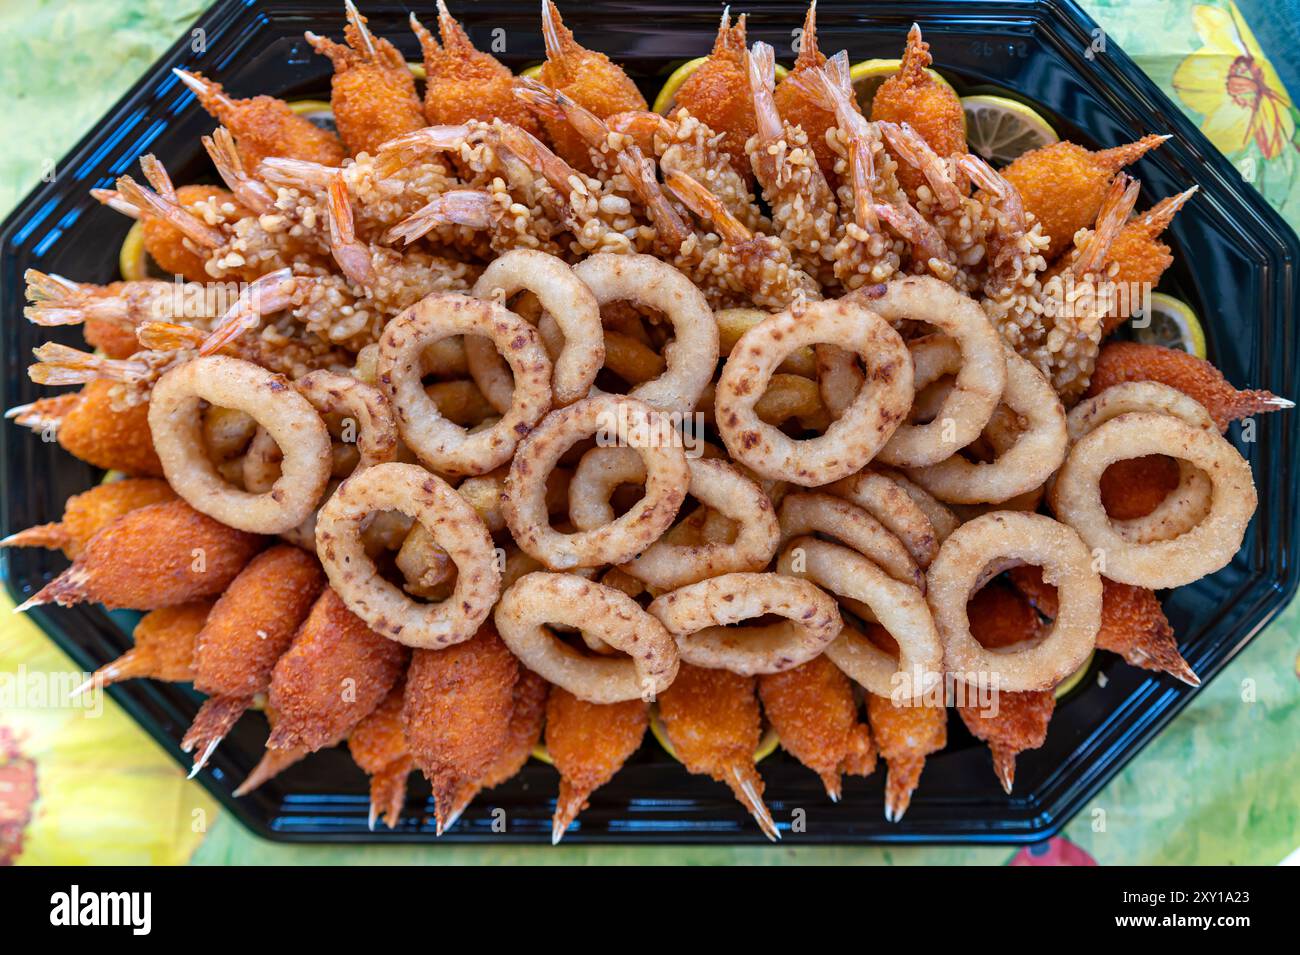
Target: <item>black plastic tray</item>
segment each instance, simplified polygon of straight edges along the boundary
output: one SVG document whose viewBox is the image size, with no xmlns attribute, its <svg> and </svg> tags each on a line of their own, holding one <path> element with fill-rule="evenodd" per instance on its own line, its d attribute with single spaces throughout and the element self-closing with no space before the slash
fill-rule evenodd
<svg viewBox="0 0 1300 955">
<path fill-rule="evenodd" d="M 1054 1 L 847 3 L 821 0 L 818 19 L 823 50 L 848 49 L 853 58 L 898 57 L 908 25 L 920 21 L 939 68 L 962 92 L 997 91 L 1034 103 L 1066 137 L 1095 146 L 1120 144 L 1152 132 L 1173 132 L 1176 138 L 1137 164 L 1145 205 L 1197 182 L 1202 189 L 1169 230 L 1178 258 L 1161 287 L 1193 304 L 1206 323 L 1211 357 L 1232 382 L 1295 397 L 1298 361 L 1294 321 L 1300 240 L 1224 158 L 1113 42 L 1090 56 L 1097 26 L 1074 3 Z M 344 23 L 341 1 L 218 3 L 195 24 L 206 32 L 207 52 L 193 53 L 190 34 L 182 38 L 58 166 L 58 177 L 26 198 L 0 231 L 0 291 L 5 408 L 45 394 L 25 374 L 32 347 L 51 336 L 23 320 L 23 270 L 31 266 L 91 282 L 117 279 L 117 249 L 128 223 L 86 194 L 134 168 L 140 153 L 154 151 L 181 182 L 212 176 L 197 138 L 215 125 L 169 72 L 173 65 L 202 70 L 238 95 L 320 96 L 328 90 L 329 65 L 301 40 L 304 29 L 340 36 Z M 1093 667 L 1107 676 L 1103 688 L 1092 674 L 1057 710 L 1044 748 L 1020 756 L 1014 797 L 1003 796 L 986 751 L 952 718 L 947 749 L 930 759 L 906 819 L 896 826 L 883 820 L 882 771 L 867 780 L 848 779 L 842 803 L 830 805 L 815 775 L 780 752 L 762 763 L 769 805 L 784 829 L 796 808 L 806 812 L 806 832 L 787 833 L 787 843 L 944 842 L 1029 842 L 1054 834 L 1190 701 L 1195 691 L 1100 653 Z M 1297 440 L 1300 414 L 1261 417 L 1253 443 L 1230 434 L 1254 467 L 1261 507 L 1236 560 L 1218 574 L 1169 594 L 1164 603 L 1186 657 L 1203 679 L 1211 678 L 1284 606 L 1296 589 Z M 243 800 L 229 794 L 261 755 L 266 729 L 260 716 L 249 715 L 217 751 L 201 781 L 241 821 L 266 837 L 296 841 L 434 841 L 427 786 L 414 780 L 401 826 L 368 832 L 366 781 L 342 749 L 315 755 Z M 763 843 L 762 835 L 722 785 L 689 776 L 650 741 L 594 798 L 565 842 L 616 843 Z M 720 4 L 643 1 L 563 4 L 563 15 L 582 43 L 611 54 L 652 96 L 673 68 L 710 49 Z M 97 482 L 95 470 L 9 423 L 0 432 L 2 533 L 57 518 L 67 497 Z M 558 776 L 534 760 L 514 781 L 480 798 L 442 841 L 545 842 Z M 129 631 L 98 607 L 35 610 L 30 615 L 81 666 L 91 670 L 129 646 Z M 200 703 L 190 687 L 134 680 L 109 692 L 180 764 L 189 764 L 176 745 Z M 519 69 L 544 55 L 536 1 L 452 4 L 476 42 L 487 49 L 497 27 L 505 30 L 505 63 Z M 749 1 L 750 38 L 772 42 L 787 63 L 804 4 Z M 0 561 L 11 594 L 23 600 L 67 565 L 57 553 L 6 551 Z M 405 4 L 362 3 L 373 28 L 418 60 Z M 508 832 L 490 828 L 493 807 L 507 810 Z M 76 329 L 52 337 L 78 345 Z"/>
</svg>

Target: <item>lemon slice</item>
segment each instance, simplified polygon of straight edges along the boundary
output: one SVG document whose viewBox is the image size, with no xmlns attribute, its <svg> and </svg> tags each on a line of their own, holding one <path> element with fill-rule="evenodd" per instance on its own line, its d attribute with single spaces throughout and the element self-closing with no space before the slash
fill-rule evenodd
<svg viewBox="0 0 1300 955">
<path fill-rule="evenodd" d="M 119 271 L 124 280 L 135 281 L 149 278 L 148 256 L 145 249 L 142 224 L 138 220 L 130 228 L 120 248 L 119 255 Z"/>
<path fill-rule="evenodd" d="M 543 63 L 538 63 L 529 66 L 520 71 L 519 76 L 526 78 L 534 79 L 538 78 L 544 65 Z"/>
<path fill-rule="evenodd" d="M 858 103 L 866 115 L 870 115 L 872 100 L 876 91 L 885 80 L 897 73 L 902 64 L 901 59 L 886 59 L 876 58 L 854 64 L 850 69 L 850 76 Z M 926 69 L 932 78 L 952 90 L 951 84 L 934 69 Z"/>
<path fill-rule="evenodd" d="M 1017 101 L 993 95 L 975 95 L 961 98 L 966 118 L 967 137 L 969 149 L 996 166 L 1003 166 L 1026 152 L 1059 141 L 1059 136 L 1046 120 L 1031 108 Z"/>
<path fill-rule="evenodd" d="M 330 102 L 319 100 L 300 100 L 290 102 L 289 107 L 297 114 L 307 119 L 314 125 L 331 132 L 336 131 L 336 126 Z"/>
<path fill-rule="evenodd" d="M 707 60 L 707 55 L 686 62 L 673 71 L 655 98 L 652 108 L 654 112 L 664 115 L 668 114 L 676 104 L 676 94 L 689 77 Z M 776 63 L 774 72 L 776 83 L 782 82 L 788 74 L 788 68 Z"/>
<path fill-rule="evenodd" d="M 406 61 L 407 68 L 414 78 L 418 80 L 425 80 L 427 76 L 425 68 L 422 62 Z"/>
<path fill-rule="evenodd" d="M 1055 688 L 1054 695 L 1056 700 L 1062 699 L 1079 685 L 1088 672 L 1095 657 L 1095 651 L 1091 651 L 1086 661 L 1078 669 Z"/>
<path fill-rule="evenodd" d="M 1149 322 L 1145 322 L 1140 314 L 1132 320 L 1133 338 L 1142 343 L 1180 349 L 1202 359 L 1207 355 L 1205 333 L 1196 312 L 1184 302 L 1163 293 L 1151 293 L 1151 313 Z"/>
<path fill-rule="evenodd" d="M 540 741 L 533 747 L 531 754 L 532 757 L 548 765 L 555 765 L 544 743 Z"/>
</svg>

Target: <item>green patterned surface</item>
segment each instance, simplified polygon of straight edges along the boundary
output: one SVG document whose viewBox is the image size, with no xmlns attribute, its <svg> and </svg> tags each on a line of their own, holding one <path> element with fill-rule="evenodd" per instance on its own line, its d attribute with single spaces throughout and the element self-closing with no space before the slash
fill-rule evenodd
<svg viewBox="0 0 1300 955">
<path fill-rule="evenodd" d="M 207 826 L 213 803 L 117 711 L 70 742 L 60 739 L 44 713 L 0 713 L 0 731 L 11 730 L 44 783 L 20 862 L 191 861 L 198 863 L 728 863 L 1000 864 L 1013 856 L 1011 848 L 706 848 L 641 849 L 412 847 L 391 848 L 285 847 L 260 840 L 223 815 Z M 1300 605 L 1294 604 L 1066 828 L 1067 839 L 1102 864 L 1273 864 L 1300 846 L 1300 753 L 1296 745 L 1300 723 Z M 4 1 L 0 16 L 0 214 L 12 207 L 202 10 L 203 3 L 138 0 L 117 3 Z M 1244 56 L 1262 63 L 1260 52 L 1227 1 L 1198 6 L 1182 0 L 1092 0 L 1084 3 L 1105 29 L 1107 42 L 1121 46 L 1192 115 L 1294 225 L 1300 220 L 1294 109 L 1275 75 L 1265 71 L 1253 101 L 1224 103 L 1228 71 Z M 71 663 L 0 606 L 0 665 L 67 670 Z M 1286 5 L 1254 15 L 1257 28 L 1271 16 L 1294 16 Z M 133 792 L 137 798 L 103 802 L 100 793 Z M 85 803 L 97 807 L 93 820 L 73 809 Z"/>
</svg>

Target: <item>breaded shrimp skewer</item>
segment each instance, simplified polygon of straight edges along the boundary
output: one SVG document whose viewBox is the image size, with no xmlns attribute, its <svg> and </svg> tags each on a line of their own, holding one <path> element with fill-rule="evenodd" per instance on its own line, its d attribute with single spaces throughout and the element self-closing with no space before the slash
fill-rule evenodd
<svg viewBox="0 0 1300 955">
<path fill-rule="evenodd" d="M 146 678 L 169 682 L 191 682 L 194 677 L 193 661 L 196 639 L 213 604 L 205 600 L 152 611 L 141 618 L 133 633 L 134 646 L 120 656 L 101 667 L 86 681 L 68 695 L 73 699 L 93 686 L 106 686 L 129 679 Z"/>
<path fill-rule="evenodd" d="M 176 494 L 164 480 L 150 478 L 128 478 L 99 485 L 67 499 L 61 521 L 36 526 L 17 532 L 0 541 L 0 547 L 39 547 L 62 550 L 69 559 L 75 559 L 94 535 L 119 517 L 140 507 L 177 499 Z"/>
<path fill-rule="evenodd" d="M 398 681 L 377 708 L 359 722 L 348 738 L 349 751 L 355 763 L 368 775 L 370 782 L 370 804 L 368 826 L 373 832 L 378 818 L 382 817 L 389 829 L 395 828 L 400 819 L 401 810 L 405 802 L 407 778 L 415 764 L 407 748 L 401 718 L 405 687 L 404 677 Z"/>
</svg>

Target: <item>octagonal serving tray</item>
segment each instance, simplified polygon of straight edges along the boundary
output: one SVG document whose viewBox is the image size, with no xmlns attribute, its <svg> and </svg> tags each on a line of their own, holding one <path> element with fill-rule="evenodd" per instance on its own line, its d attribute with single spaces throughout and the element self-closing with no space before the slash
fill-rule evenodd
<svg viewBox="0 0 1300 955">
<path fill-rule="evenodd" d="M 1177 259 L 1159 287 L 1189 302 L 1205 320 L 1210 356 L 1233 383 L 1295 397 L 1299 351 L 1294 326 L 1300 240 L 1227 161 L 1112 41 L 1096 50 L 1097 25 L 1069 0 L 875 3 L 820 1 L 817 19 L 822 50 L 848 49 L 853 60 L 899 56 L 909 24 L 920 21 L 940 71 L 963 93 L 997 92 L 1032 103 L 1065 137 L 1092 147 L 1112 146 L 1158 131 L 1175 137 L 1132 167 L 1144 186 L 1140 209 L 1195 182 L 1202 188 L 1167 233 Z M 80 345 L 77 329 L 43 330 L 23 320 L 23 271 L 30 266 L 93 283 L 118 279 L 117 250 L 129 222 L 90 199 L 88 189 L 109 186 L 147 151 L 159 155 L 179 183 L 213 178 L 198 138 L 215 125 L 170 71 L 173 66 L 201 70 L 241 97 L 264 92 L 289 98 L 326 98 L 331 70 L 301 39 L 305 29 L 340 37 L 344 23 L 341 0 L 226 0 L 200 18 L 203 52 L 190 33 L 180 39 L 8 218 L 0 232 L 0 356 L 6 409 L 51 392 L 28 381 L 30 349 L 50 338 Z M 1019 756 L 1014 795 L 1002 794 L 985 748 L 950 714 L 948 748 L 930 758 L 908 813 L 899 825 L 883 819 L 883 767 L 868 779 L 848 778 L 842 803 L 830 805 L 816 776 L 780 752 L 761 763 L 769 805 L 789 843 L 1028 842 L 1057 831 L 1193 698 L 1195 690 L 1099 652 L 1082 684 L 1059 704 L 1043 748 Z M 1296 589 L 1297 440 L 1300 415 L 1263 415 L 1250 442 L 1235 424 L 1229 436 L 1253 466 L 1261 504 L 1238 556 L 1220 573 L 1162 596 L 1187 661 L 1207 682 L 1284 607 Z M 241 800 L 230 794 L 261 755 L 267 728 L 260 714 L 249 714 L 220 746 L 200 780 L 241 822 L 268 838 L 296 841 L 432 842 L 434 837 L 428 787 L 414 775 L 401 825 L 394 831 L 367 829 L 367 780 L 341 748 L 316 754 Z M 599 790 L 565 840 L 574 843 L 764 843 L 762 835 L 723 785 L 687 774 L 648 737 L 644 747 L 610 783 Z M 711 49 L 720 4 L 645 0 L 638 2 L 563 3 L 561 12 L 581 43 L 607 53 L 635 78 L 650 99 L 674 67 Z M 0 431 L 0 534 L 57 518 L 67 497 L 96 483 L 97 471 L 8 422 Z M 558 776 L 552 768 L 533 759 L 514 781 L 480 796 L 442 842 L 548 842 Z M 517 70 L 543 59 L 537 2 L 453 3 L 475 42 Z M 132 616 L 85 607 L 36 609 L 29 615 L 82 667 L 92 670 L 129 647 Z M 190 762 L 177 745 L 202 699 L 190 687 L 139 680 L 112 687 L 108 693 L 183 766 Z M 734 9 L 749 13 L 749 39 L 770 41 L 788 63 L 805 4 L 751 0 Z M 67 565 L 59 554 L 21 549 L 0 554 L 0 569 L 15 600 L 25 599 Z M 405 4 L 363 2 L 372 29 L 418 60 Z M 494 809 L 505 809 L 506 831 L 493 831 Z M 789 830 L 797 809 L 802 811 L 802 832 Z M 432 3 L 416 13 L 433 22 Z"/>
</svg>

